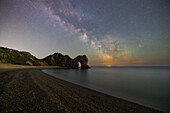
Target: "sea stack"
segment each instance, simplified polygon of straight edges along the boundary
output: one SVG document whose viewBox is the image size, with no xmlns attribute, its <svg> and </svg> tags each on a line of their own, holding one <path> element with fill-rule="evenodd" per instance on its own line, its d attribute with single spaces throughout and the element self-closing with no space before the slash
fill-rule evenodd
<svg viewBox="0 0 170 113">
<path fill-rule="evenodd" d="M 78 56 L 72 60 L 75 62 L 76 62 L 76 66 L 78 66 L 78 62 L 80 62 L 81 66 L 81 69 L 86 69 L 91 68 L 86 64 L 88 63 L 88 59 L 86 55 L 81 55 L 83 56 Z"/>
</svg>

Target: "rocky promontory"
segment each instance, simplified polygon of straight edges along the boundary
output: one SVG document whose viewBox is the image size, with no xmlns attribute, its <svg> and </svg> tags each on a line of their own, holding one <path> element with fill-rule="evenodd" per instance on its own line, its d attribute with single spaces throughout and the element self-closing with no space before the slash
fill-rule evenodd
<svg viewBox="0 0 170 113">
<path fill-rule="evenodd" d="M 79 62 L 81 65 L 81 69 L 87 69 L 90 67 L 86 64 L 88 63 L 88 59 L 86 55 L 80 55 L 73 59 L 70 56 L 61 54 L 62 53 L 55 53 L 46 57 L 42 59 L 39 59 L 32 55 L 28 52 L 15 50 L 7 48 L 1 47 L 0 48 L 0 64 L 15 64 L 22 65 L 39 66 L 61 66 L 65 68 L 79 69 Z"/>
<path fill-rule="evenodd" d="M 64 67 L 68 68 L 72 68 L 75 69 L 79 68 L 79 62 L 81 65 L 81 69 L 87 69 L 90 67 L 86 64 L 88 63 L 88 59 L 86 55 L 78 56 L 77 57 L 73 59 L 71 58 L 67 55 L 63 55 L 60 53 L 55 53 L 52 55 L 50 55 L 46 57 L 43 59 L 42 60 L 46 62 L 48 65 L 55 66 L 55 65 Z"/>
</svg>

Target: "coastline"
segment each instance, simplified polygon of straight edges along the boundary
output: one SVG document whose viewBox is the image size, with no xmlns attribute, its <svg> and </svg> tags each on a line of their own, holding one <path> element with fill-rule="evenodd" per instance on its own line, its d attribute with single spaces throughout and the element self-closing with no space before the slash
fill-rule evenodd
<svg viewBox="0 0 170 113">
<path fill-rule="evenodd" d="M 120 113 L 124 112 L 129 113 L 145 112 L 152 113 L 161 112 L 150 108 L 137 104 L 118 98 L 101 93 L 69 82 L 59 79 L 42 72 L 40 67 L 38 68 L 37 66 L 37 69 L 27 69 L 11 70 L 3 72 L 0 72 L 1 85 L 0 96 L 1 96 L 0 101 L 0 111 L 3 112 L 15 111 L 17 112 L 21 111 L 30 112 L 37 111 L 37 112 L 41 111 L 52 112 L 115 112 Z"/>
<path fill-rule="evenodd" d="M 0 69 L 19 69 L 32 68 L 61 68 L 63 67 L 55 66 L 33 66 L 21 65 L 7 64 L 0 64 Z"/>
</svg>

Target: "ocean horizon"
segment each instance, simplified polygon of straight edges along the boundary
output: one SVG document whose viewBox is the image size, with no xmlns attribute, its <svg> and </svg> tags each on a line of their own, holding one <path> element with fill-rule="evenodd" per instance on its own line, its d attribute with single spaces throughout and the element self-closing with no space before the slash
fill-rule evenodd
<svg viewBox="0 0 170 113">
<path fill-rule="evenodd" d="M 91 89 L 107 94 L 113 96 L 120 98 L 136 103 L 149 107 L 169 113 L 170 109 L 169 107 L 170 103 L 170 90 L 169 92 L 170 86 L 170 66 L 115 66 L 111 67 L 99 66 L 91 66 L 91 69 L 86 70 L 64 69 L 43 69 L 42 71 L 50 75 L 63 80 L 82 86 Z"/>
</svg>

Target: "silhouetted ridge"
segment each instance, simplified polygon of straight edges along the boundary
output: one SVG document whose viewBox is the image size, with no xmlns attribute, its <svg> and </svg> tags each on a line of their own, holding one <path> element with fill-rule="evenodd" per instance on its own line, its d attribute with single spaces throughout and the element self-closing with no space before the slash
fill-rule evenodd
<svg viewBox="0 0 170 113">
<path fill-rule="evenodd" d="M 84 69 L 86 69 L 90 67 L 87 65 L 88 61 L 88 57 L 87 59 L 86 55 L 78 56 L 77 57 L 73 59 L 71 58 L 67 55 L 63 55 L 60 53 L 55 53 L 46 57 L 42 59 L 39 59 L 32 55 L 28 52 L 15 50 L 7 48 L 1 47 L 0 48 L 0 63 L 3 64 L 15 64 L 22 65 L 39 66 L 60 66 L 68 68 L 72 68 L 76 69 L 80 67 L 78 67 L 78 62 L 82 63 L 81 64 L 81 68 Z"/>
</svg>

